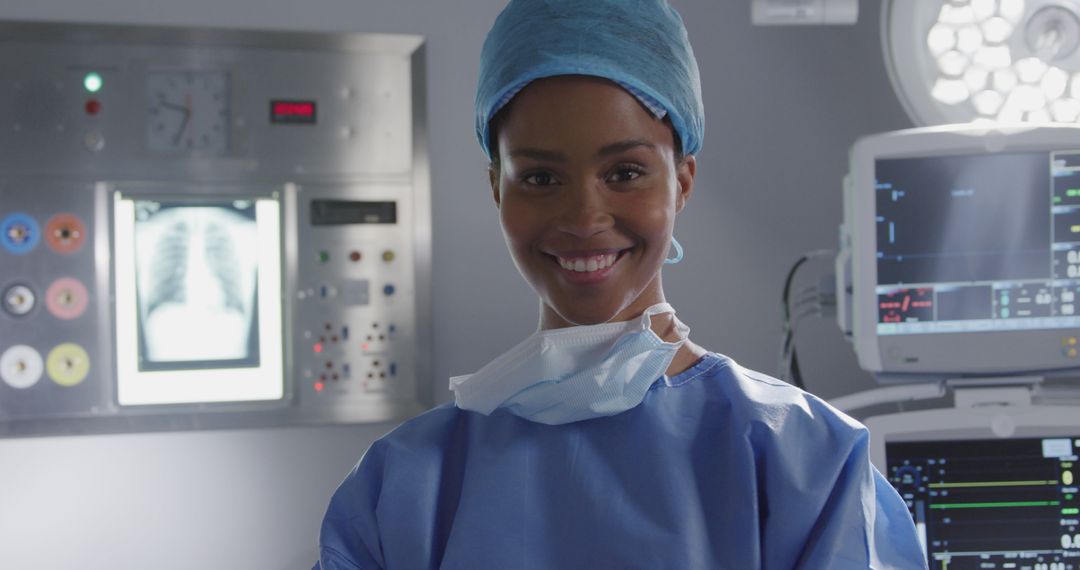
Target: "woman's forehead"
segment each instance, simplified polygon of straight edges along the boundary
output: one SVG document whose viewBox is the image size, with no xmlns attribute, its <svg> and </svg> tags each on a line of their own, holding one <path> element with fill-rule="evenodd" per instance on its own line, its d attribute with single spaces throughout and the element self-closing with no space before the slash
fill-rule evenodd
<svg viewBox="0 0 1080 570">
<path fill-rule="evenodd" d="M 593 150 L 628 141 L 643 141 L 658 147 L 674 143 L 673 132 L 665 122 L 654 117 L 639 100 L 617 84 L 606 79 L 578 76 L 561 76 L 538 80 L 525 87 L 504 110 L 497 124 L 500 152 L 514 152 L 514 147 L 538 145 L 549 148 L 570 147 Z"/>
</svg>

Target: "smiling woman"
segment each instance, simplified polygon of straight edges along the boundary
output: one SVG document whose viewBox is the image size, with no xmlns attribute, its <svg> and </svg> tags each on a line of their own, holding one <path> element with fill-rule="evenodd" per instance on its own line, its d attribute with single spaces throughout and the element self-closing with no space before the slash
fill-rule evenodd
<svg viewBox="0 0 1080 570">
<path fill-rule="evenodd" d="M 633 96 L 613 82 L 595 77 L 563 76 L 538 80 L 521 91 L 509 105 L 497 134 L 499 166 L 491 170 L 491 182 L 506 240 L 519 271 L 537 292 L 543 302 L 541 329 L 628 320 L 654 304 L 664 302 L 660 271 L 669 248 L 676 214 L 681 211 L 692 191 L 696 164 L 693 156 L 676 160 L 672 129 L 651 115 Z"/>
<path fill-rule="evenodd" d="M 565 568 L 785 569 L 926 568 L 911 519 L 901 498 L 869 463 L 866 429 L 808 393 L 741 367 L 730 359 L 697 346 L 665 297 L 662 276 L 678 216 L 692 196 L 704 123 L 697 66 L 680 16 L 663 0 L 512 0 L 497 20 L 484 45 L 477 99 L 477 136 L 491 161 L 490 183 L 507 246 L 519 272 L 540 297 L 539 330 L 474 374 L 450 379 L 456 400 L 407 422 L 374 444 L 332 499 L 322 528 L 320 568 L 560 569 Z"/>
</svg>

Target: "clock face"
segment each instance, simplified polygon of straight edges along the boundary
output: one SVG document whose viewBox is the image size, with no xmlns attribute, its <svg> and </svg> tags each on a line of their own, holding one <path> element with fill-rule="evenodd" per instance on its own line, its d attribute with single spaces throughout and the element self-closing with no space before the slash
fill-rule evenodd
<svg viewBox="0 0 1080 570">
<path fill-rule="evenodd" d="M 228 147 L 229 105 L 229 85 L 227 73 L 220 71 L 159 71 L 147 73 L 147 148 L 153 152 L 175 153 L 224 154 Z"/>
</svg>

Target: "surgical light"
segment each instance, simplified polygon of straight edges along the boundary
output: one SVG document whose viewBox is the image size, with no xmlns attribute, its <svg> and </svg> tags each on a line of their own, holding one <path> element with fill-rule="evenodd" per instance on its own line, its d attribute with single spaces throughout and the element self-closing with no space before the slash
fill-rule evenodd
<svg viewBox="0 0 1080 570">
<path fill-rule="evenodd" d="M 915 122 L 922 125 L 975 122 L 1080 122 L 1080 0 L 886 0 L 882 14 L 883 47 L 890 77 L 904 107 Z"/>
</svg>

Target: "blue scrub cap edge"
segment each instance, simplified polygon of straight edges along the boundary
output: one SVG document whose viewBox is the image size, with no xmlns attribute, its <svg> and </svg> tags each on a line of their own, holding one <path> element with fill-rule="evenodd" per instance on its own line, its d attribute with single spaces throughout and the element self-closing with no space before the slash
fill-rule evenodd
<svg viewBox="0 0 1080 570">
<path fill-rule="evenodd" d="M 490 123 L 496 111 L 495 106 L 508 93 L 538 79 L 557 76 L 580 75 L 606 79 L 617 84 L 622 83 L 639 90 L 657 102 L 665 109 L 675 131 L 679 136 L 684 156 L 696 154 L 700 147 L 700 141 L 691 141 L 687 126 L 682 117 L 672 111 L 673 107 L 668 99 L 660 95 L 650 88 L 636 81 L 629 81 L 625 78 L 614 79 L 605 73 L 585 67 L 576 67 L 554 66 L 547 68 L 541 67 L 519 77 L 498 93 L 481 113 L 484 118 L 482 125 L 477 125 L 477 135 L 486 156 L 490 161 L 493 155 L 490 145 Z M 502 106 L 510 104 L 511 99 Z"/>
</svg>

